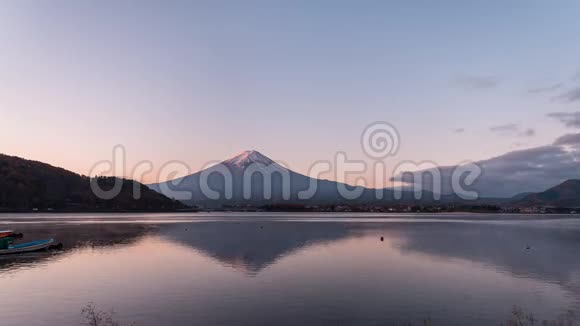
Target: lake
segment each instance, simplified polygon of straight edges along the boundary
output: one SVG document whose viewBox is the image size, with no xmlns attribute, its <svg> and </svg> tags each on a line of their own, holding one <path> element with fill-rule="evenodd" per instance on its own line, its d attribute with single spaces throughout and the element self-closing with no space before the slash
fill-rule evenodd
<svg viewBox="0 0 580 326">
<path fill-rule="evenodd" d="M 498 325 L 508 319 L 515 304 L 540 319 L 555 319 L 571 310 L 580 310 L 580 220 L 562 216 L 492 215 L 479 214 L 409 215 L 286 213 L 206 213 L 202 214 L 162 214 L 0 215 L 0 229 L 10 228 L 25 234 L 23 241 L 52 237 L 65 245 L 63 251 L 0 257 L 0 325 L 81 325 L 81 308 L 91 301 L 101 310 L 114 310 L 114 317 L 123 324 L 150 325 L 398 325 L 407 324 L 422 325 L 427 318 L 435 325 Z"/>
</svg>

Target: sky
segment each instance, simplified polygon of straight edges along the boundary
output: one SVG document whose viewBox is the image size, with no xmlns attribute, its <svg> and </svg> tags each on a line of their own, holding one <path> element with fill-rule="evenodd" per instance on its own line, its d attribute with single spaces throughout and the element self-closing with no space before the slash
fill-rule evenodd
<svg viewBox="0 0 580 326">
<path fill-rule="evenodd" d="M 349 159 L 375 162 L 361 150 L 361 135 L 367 126 L 377 121 L 386 121 L 397 129 L 400 139 L 397 155 L 386 160 L 390 167 L 404 161 L 420 162 L 426 159 L 442 166 L 452 166 L 468 160 L 479 161 L 553 144 L 556 139 L 580 127 L 578 112 L 580 105 L 580 1 L 543 1 L 113 1 L 9 0 L 0 2 L 0 152 L 45 162 L 87 175 L 98 161 L 111 159 L 114 146 L 123 145 L 129 167 L 148 159 L 157 169 L 168 161 L 184 161 L 195 173 L 208 162 L 226 159 L 243 150 L 254 149 L 300 173 L 307 173 L 312 162 L 333 159 L 337 152 L 344 152 Z M 153 173 L 140 178 L 144 182 L 162 181 Z M 376 183 L 376 177 L 369 174 L 363 176 L 370 187 Z"/>
</svg>

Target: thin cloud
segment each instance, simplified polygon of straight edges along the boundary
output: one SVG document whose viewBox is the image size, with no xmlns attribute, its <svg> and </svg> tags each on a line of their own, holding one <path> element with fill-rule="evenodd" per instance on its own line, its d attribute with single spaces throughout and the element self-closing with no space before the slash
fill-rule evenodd
<svg viewBox="0 0 580 326">
<path fill-rule="evenodd" d="M 490 127 L 490 131 L 502 135 L 506 136 L 527 137 L 531 137 L 535 136 L 536 132 L 534 128 L 530 128 L 523 130 L 520 127 L 520 126 L 514 123 L 508 123 L 510 124 L 501 125 Z"/>
<path fill-rule="evenodd" d="M 578 112 L 559 112 L 549 113 L 548 116 L 549 117 L 556 119 L 567 127 L 570 128 L 580 128 L 580 111 L 576 111 Z"/>
<path fill-rule="evenodd" d="M 580 144 L 580 133 L 572 135 L 565 135 L 555 140 L 552 145 L 543 146 L 511 151 L 505 154 L 489 159 L 475 162 L 483 171 L 482 175 L 472 184 L 467 188 L 476 192 L 483 197 L 509 197 L 519 193 L 532 191 L 536 192 L 545 190 L 569 179 L 580 179 L 580 172 L 578 168 L 580 160 L 580 147 L 573 144 Z M 452 193 L 452 177 L 458 166 L 436 167 L 442 177 L 441 184 L 443 193 Z M 408 173 L 402 173 L 393 179 L 401 180 L 409 185 L 417 181 Z M 420 186 L 426 190 L 435 190 L 429 178 L 423 178 L 423 182 Z M 420 173 L 427 173 L 433 169 L 418 171 Z"/>
<path fill-rule="evenodd" d="M 547 93 L 555 91 L 560 89 L 564 87 L 564 83 L 559 83 L 551 85 L 542 87 L 534 88 L 528 90 L 528 93 L 538 94 L 539 93 Z"/>
<path fill-rule="evenodd" d="M 495 88 L 499 86 L 499 81 L 496 77 L 490 76 L 464 76 L 457 79 L 456 84 L 464 88 L 469 89 L 488 89 Z"/>
<path fill-rule="evenodd" d="M 465 132 L 465 128 L 456 128 L 458 129 L 454 129 L 453 132 L 457 133 L 461 133 Z"/>
<path fill-rule="evenodd" d="M 527 129 L 519 133 L 519 136 L 522 137 L 531 137 L 535 136 L 536 133 L 534 129 L 530 128 Z"/>
<path fill-rule="evenodd" d="M 577 88 L 571 89 L 560 95 L 554 98 L 557 100 L 561 100 L 567 102 L 571 102 L 580 101 L 580 87 L 575 87 Z"/>
<path fill-rule="evenodd" d="M 555 140 L 553 144 L 555 146 L 580 146 L 580 133 L 575 133 L 577 134 L 567 134 L 560 137 Z"/>
<path fill-rule="evenodd" d="M 507 133 L 516 132 L 518 129 L 518 125 L 513 123 L 508 123 L 510 124 L 507 124 L 495 126 L 490 127 L 490 131 L 498 133 Z"/>
</svg>

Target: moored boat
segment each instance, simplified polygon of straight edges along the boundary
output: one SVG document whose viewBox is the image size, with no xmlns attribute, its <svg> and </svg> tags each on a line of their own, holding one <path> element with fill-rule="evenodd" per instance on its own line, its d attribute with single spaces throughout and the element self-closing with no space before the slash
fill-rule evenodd
<svg viewBox="0 0 580 326">
<path fill-rule="evenodd" d="M 18 253 L 22 253 L 33 252 L 47 249 L 51 247 L 54 243 L 54 239 L 47 239 L 45 240 L 40 240 L 29 242 L 14 245 L 10 245 L 7 249 L 0 249 L 0 255 Z"/>
<path fill-rule="evenodd" d="M 2 238 L 10 236 L 14 234 L 14 231 L 10 230 L 0 230 L 0 238 Z"/>
</svg>

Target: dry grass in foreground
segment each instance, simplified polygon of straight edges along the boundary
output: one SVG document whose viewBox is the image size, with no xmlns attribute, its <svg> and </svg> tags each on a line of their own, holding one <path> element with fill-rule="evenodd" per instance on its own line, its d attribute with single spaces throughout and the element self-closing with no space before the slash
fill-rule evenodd
<svg viewBox="0 0 580 326">
<path fill-rule="evenodd" d="M 514 306 L 512 310 L 511 316 L 506 322 L 501 324 L 501 326 L 576 326 L 577 319 L 575 313 L 571 310 L 557 319 L 552 321 L 544 320 L 541 321 L 536 319 L 533 314 L 524 312 L 522 308 Z M 114 312 L 110 310 L 110 312 L 97 309 L 94 303 L 90 302 L 82 308 L 81 313 L 83 320 L 83 324 L 89 326 L 122 326 L 119 322 L 114 319 Z M 426 319 L 422 322 L 423 326 L 431 326 L 432 322 L 431 319 Z M 403 326 L 412 326 L 412 323 L 408 323 Z M 136 326 L 136 323 L 131 323 L 130 326 Z M 339 320 L 336 325 L 340 325 Z"/>
<path fill-rule="evenodd" d="M 109 312 L 107 311 L 98 310 L 93 302 L 89 302 L 88 304 L 81 309 L 81 315 L 83 319 L 83 324 L 90 326 L 122 326 L 118 321 L 114 320 L 114 312 L 112 311 Z M 130 325 L 135 326 L 135 322 Z"/>
</svg>

